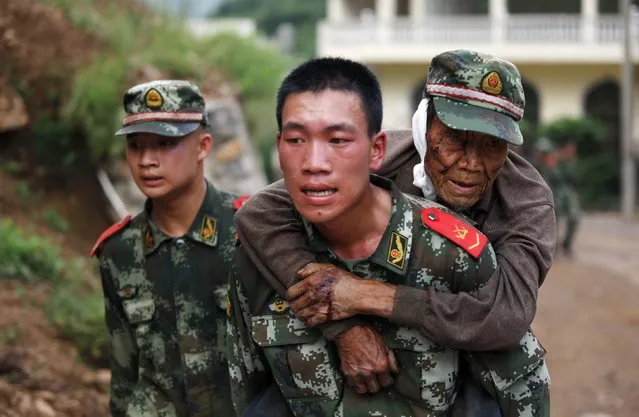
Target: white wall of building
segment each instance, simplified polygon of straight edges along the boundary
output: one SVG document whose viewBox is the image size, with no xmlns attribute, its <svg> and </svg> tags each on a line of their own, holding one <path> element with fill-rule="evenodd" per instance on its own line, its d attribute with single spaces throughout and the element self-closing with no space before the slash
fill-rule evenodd
<svg viewBox="0 0 639 417">
<path fill-rule="evenodd" d="M 569 117 L 578 117 L 584 115 L 585 94 L 590 87 L 605 79 L 612 79 L 619 80 L 619 67 L 612 65 L 545 65 L 517 65 L 520 71 L 525 79 L 537 89 L 539 96 L 540 122 L 547 123 L 560 118 Z"/>
<path fill-rule="evenodd" d="M 421 65 L 382 65 L 373 67 L 380 81 L 384 103 L 384 115 L 383 124 L 384 128 L 406 128 L 410 127 L 411 118 L 414 111 L 412 101 L 412 95 L 413 91 L 425 78 L 427 71 L 427 61 Z"/>
</svg>

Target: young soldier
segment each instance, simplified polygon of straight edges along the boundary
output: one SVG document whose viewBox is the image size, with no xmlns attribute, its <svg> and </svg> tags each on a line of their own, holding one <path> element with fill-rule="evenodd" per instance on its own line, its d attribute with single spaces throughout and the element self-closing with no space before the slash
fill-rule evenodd
<svg viewBox="0 0 639 417">
<path fill-rule="evenodd" d="M 291 306 L 281 296 L 281 285 L 262 278 L 240 245 L 230 281 L 229 358 L 234 399 L 238 416 L 273 379 L 295 415 L 338 416 L 400 415 L 409 416 L 448 416 L 457 390 L 458 352 L 431 341 L 422 333 L 419 318 L 399 311 L 400 294 L 425 295 L 427 288 L 449 293 L 465 292 L 473 295 L 495 273 L 496 259 L 486 237 L 451 211 L 430 201 L 404 195 L 389 181 L 368 174 L 369 170 L 379 169 L 385 154 L 386 136 L 381 130 L 381 94 L 375 76 L 361 64 L 339 59 L 318 59 L 302 64 L 283 81 L 278 96 L 277 116 L 279 126 L 278 151 L 287 189 L 303 223 L 308 244 L 316 259 L 350 270 L 359 279 L 334 276 L 309 290 L 289 290 L 289 297 L 303 306 Z M 367 325 L 380 340 L 362 350 L 383 346 L 381 354 L 398 374 L 395 381 L 388 374 L 381 384 L 369 387 L 370 395 L 359 395 L 353 387 L 358 383 L 345 385 L 334 346 L 317 331 L 307 326 L 292 313 L 304 316 L 304 305 L 313 300 L 329 300 L 328 320 L 368 315 Z M 490 391 L 500 395 L 496 387 L 532 365 L 545 370 L 542 360 L 543 349 L 530 333 L 522 349 L 484 357 L 485 363 L 468 357 L 474 370 L 507 374 L 504 380 L 481 379 Z M 524 397 L 519 404 L 533 411 L 544 406 L 537 398 Z M 529 390 L 544 389 L 546 380 L 530 381 Z"/>
<path fill-rule="evenodd" d="M 389 131 L 389 151 L 378 173 L 394 180 L 402 191 L 434 199 L 464 214 L 484 233 L 494 245 L 499 265 L 494 277 L 473 296 L 430 290 L 424 295 L 402 289 L 397 307 L 398 314 L 414 317 L 424 334 L 438 343 L 461 350 L 480 351 L 512 349 L 522 343 L 535 314 L 537 291 L 550 267 L 555 244 L 555 217 L 551 192 L 537 171 L 526 161 L 508 149 L 508 144 L 520 145 L 523 139 L 517 123 L 523 115 L 524 99 L 519 72 L 511 63 L 488 55 L 466 50 L 443 52 L 432 60 L 422 102 L 413 117 L 413 130 Z M 310 287 L 324 280 L 324 275 L 349 277 L 346 271 L 303 266 L 318 260 L 307 246 L 302 227 L 281 181 L 254 195 L 236 217 L 237 227 L 246 252 L 265 278 L 280 290 L 295 284 L 298 270 Z M 378 339 L 360 318 L 328 322 L 319 328 L 329 340 L 336 340 L 344 374 L 355 384 L 359 393 L 388 381 L 388 363 L 383 346 L 375 345 Z M 513 400 L 501 407 L 505 415 L 519 415 L 517 398 L 525 397 L 520 390 L 527 384 L 521 375 L 531 368 L 523 367 L 511 377 L 503 379 L 499 386 L 504 393 L 500 398 Z M 303 313 L 312 325 L 326 320 L 326 303 L 315 302 L 314 306 Z M 461 390 L 472 397 L 467 403 L 475 402 L 479 392 L 470 378 L 466 378 Z M 496 377 L 499 373 L 483 372 L 484 376 Z M 465 403 L 459 400 L 456 404 L 464 412 Z M 528 377 L 534 381 L 539 378 L 533 371 Z"/>
<path fill-rule="evenodd" d="M 225 352 L 225 314 L 227 279 L 235 243 L 233 221 L 235 197 L 217 189 L 205 179 L 203 164 L 212 147 L 204 100 L 196 86 L 186 81 L 156 81 L 131 87 L 124 96 L 125 115 L 123 126 L 115 135 L 126 136 L 127 160 L 134 181 L 147 198 L 144 210 L 132 219 L 130 215 L 103 233 L 90 254 L 98 256 L 106 306 L 106 322 L 112 341 L 112 375 L 110 406 L 113 417 L 126 416 L 196 416 L 207 417 L 233 414 Z"/>
</svg>

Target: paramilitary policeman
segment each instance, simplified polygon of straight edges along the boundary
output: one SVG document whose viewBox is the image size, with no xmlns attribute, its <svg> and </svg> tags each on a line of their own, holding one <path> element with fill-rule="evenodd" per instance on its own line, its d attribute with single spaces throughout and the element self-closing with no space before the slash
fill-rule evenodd
<svg viewBox="0 0 639 417">
<path fill-rule="evenodd" d="M 430 340 L 421 330 L 419 317 L 395 306 L 424 298 L 429 291 L 475 294 L 496 271 L 496 257 L 485 236 L 450 210 L 430 201 L 404 195 L 389 181 L 369 176 L 368 171 L 379 169 L 385 154 L 386 134 L 381 131 L 381 95 L 376 78 L 361 64 L 339 59 L 319 59 L 303 64 L 286 77 L 279 90 L 277 116 L 279 125 L 278 150 L 287 190 L 303 223 L 307 242 L 318 261 L 348 269 L 356 278 L 328 274 L 309 291 L 288 292 L 289 304 L 282 296 L 282 283 L 264 278 L 242 247 L 238 249 L 230 281 L 231 317 L 229 324 L 229 357 L 234 399 L 239 415 L 274 379 L 295 415 L 340 416 L 397 415 L 414 416 L 447 416 L 455 399 L 459 364 L 459 352 Z M 332 343 L 301 320 L 305 315 L 302 307 L 310 300 L 330 300 L 326 315 L 328 321 L 368 315 L 367 327 L 382 338 L 383 356 L 398 375 L 379 386 L 369 387 L 370 395 L 357 394 L 354 383 L 345 384 L 336 347 L 341 343 L 339 338 Z M 529 379 L 528 392 L 546 388 L 547 371 L 543 362 L 543 349 L 529 332 L 517 351 L 506 352 L 495 362 L 470 359 L 484 374 L 482 380 L 493 393 L 511 385 L 534 367 L 539 369 L 538 379 Z M 544 395 L 518 403 L 530 410 L 547 407 Z M 380 344 L 362 346 L 363 355 Z"/>
<path fill-rule="evenodd" d="M 431 290 L 425 295 L 400 286 L 398 300 L 393 307 L 393 316 L 411 317 L 430 339 L 446 346 L 469 352 L 461 357 L 487 358 L 489 370 L 474 372 L 484 379 L 499 379 L 497 392 L 486 393 L 471 377 L 463 378 L 454 412 L 454 416 L 540 416 L 547 414 L 549 407 L 549 381 L 541 347 L 530 349 L 529 343 L 538 344 L 528 331 L 536 310 L 537 291 L 550 267 L 556 239 L 555 214 L 551 191 L 532 165 L 509 149 L 509 145 L 521 145 L 523 138 L 517 122 L 523 115 L 525 101 L 519 72 L 512 63 L 489 55 L 468 50 L 453 50 L 436 55 L 430 64 L 423 98 L 413 117 L 413 130 L 388 131 L 388 153 L 378 173 L 394 180 L 402 191 L 433 199 L 464 215 L 489 238 L 497 254 L 498 267 L 493 278 L 472 295 Z M 262 275 L 271 281 L 274 287 L 289 287 L 296 283 L 296 274 L 308 264 L 318 262 L 316 255 L 308 246 L 307 237 L 284 184 L 279 182 L 255 194 L 238 213 L 236 221 L 244 249 Z M 336 343 L 343 371 L 349 382 L 354 381 L 358 392 L 370 391 L 369 386 L 381 385 L 388 371 L 383 347 L 377 345 L 379 338 L 366 329 L 364 315 L 342 320 L 329 320 L 320 327 L 323 335 Z M 317 298 L 297 317 L 310 324 L 325 319 L 327 298 Z M 322 274 L 336 279 L 351 276 L 345 269 L 316 270 L 301 282 L 322 283 Z M 484 351 L 504 352 L 513 349 L 519 352 L 519 359 L 513 360 Z M 490 388 L 490 381 L 483 380 L 483 386 Z"/>
<path fill-rule="evenodd" d="M 233 414 L 225 352 L 225 318 L 227 279 L 235 246 L 234 213 L 242 199 L 216 188 L 205 179 L 203 164 L 212 147 L 213 139 L 209 131 L 204 99 L 195 85 L 187 81 L 167 80 L 135 85 L 124 94 L 125 118 L 116 135 L 126 137 L 126 157 L 134 181 L 147 198 L 143 211 L 134 217 L 129 216 L 106 230 L 98 240 L 90 255 L 98 256 L 105 301 L 106 322 L 111 339 L 112 352 L 111 367 L 112 374 L 110 407 L 113 417 L 127 416 L 206 417 Z"/>
</svg>

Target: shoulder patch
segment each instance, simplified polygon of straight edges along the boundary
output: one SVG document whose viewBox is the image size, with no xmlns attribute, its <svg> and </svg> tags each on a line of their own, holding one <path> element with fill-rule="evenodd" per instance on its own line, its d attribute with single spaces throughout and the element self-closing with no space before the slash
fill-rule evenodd
<svg viewBox="0 0 639 417">
<path fill-rule="evenodd" d="M 240 196 L 235 199 L 232 204 L 234 209 L 237 210 L 239 210 L 242 206 L 250 197 L 251 196 L 245 195 L 241 196 Z"/>
<path fill-rule="evenodd" d="M 132 217 L 130 214 L 120 221 L 112 225 L 103 232 L 97 240 L 90 252 L 90 257 L 94 256 L 97 250 L 104 241 L 115 234 L 122 229 L 131 221 Z"/>
<path fill-rule="evenodd" d="M 477 259 L 488 242 L 488 238 L 482 233 L 474 227 L 459 218 L 436 207 L 424 208 L 421 213 L 422 220 L 423 224 L 458 245 L 472 256 Z"/>
</svg>

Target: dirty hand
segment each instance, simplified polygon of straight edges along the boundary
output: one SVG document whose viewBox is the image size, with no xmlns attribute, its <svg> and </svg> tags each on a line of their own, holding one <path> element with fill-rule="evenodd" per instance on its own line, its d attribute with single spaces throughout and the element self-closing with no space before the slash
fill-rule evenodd
<svg viewBox="0 0 639 417">
<path fill-rule="evenodd" d="M 372 393 L 379 391 L 380 387 L 387 387 L 393 384 L 394 380 L 390 373 L 399 373 L 399 368 L 394 353 L 386 345 L 380 333 L 370 325 L 358 325 L 344 332 L 336 339 L 336 343 L 341 362 L 341 371 L 346 377 L 347 381 L 357 393 L 362 394 L 367 392 Z"/>
<path fill-rule="evenodd" d="M 357 314 L 356 305 L 359 288 L 365 281 L 348 272 L 330 264 L 310 263 L 297 273 L 300 282 L 289 288 L 286 295 L 292 310 L 300 320 L 304 321 L 310 328 L 329 321 L 344 319 Z"/>
</svg>

